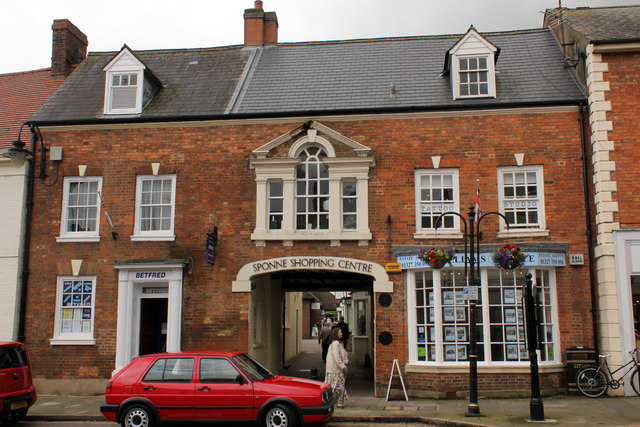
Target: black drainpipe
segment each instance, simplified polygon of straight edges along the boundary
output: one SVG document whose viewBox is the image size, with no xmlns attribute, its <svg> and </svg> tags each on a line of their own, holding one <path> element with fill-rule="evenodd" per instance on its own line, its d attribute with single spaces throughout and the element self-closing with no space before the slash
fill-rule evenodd
<svg viewBox="0 0 640 427">
<path fill-rule="evenodd" d="M 583 172 L 584 190 L 585 206 L 585 211 L 587 231 L 586 231 L 588 247 L 589 271 L 590 279 L 591 301 L 592 322 L 594 343 L 593 345 L 596 361 L 599 353 L 599 345 L 598 322 L 597 297 L 595 271 L 595 261 L 592 237 L 592 228 L 590 208 L 589 184 L 586 140 L 584 125 L 584 106 L 581 102 L 579 106 L 580 111 L 579 118 L 581 137 Z"/>
<path fill-rule="evenodd" d="M 35 168 L 35 151 L 37 140 L 37 135 L 34 129 L 34 125 L 30 125 L 31 137 L 31 149 L 33 154 L 33 158 L 27 162 L 29 169 L 27 179 L 26 211 L 24 218 L 25 223 L 22 250 L 22 266 L 20 290 L 19 315 L 18 335 L 17 340 L 23 343 L 25 342 L 26 307 L 27 287 L 29 273 L 30 237 L 31 229 L 31 219 L 33 203 L 34 172 Z"/>
</svg>

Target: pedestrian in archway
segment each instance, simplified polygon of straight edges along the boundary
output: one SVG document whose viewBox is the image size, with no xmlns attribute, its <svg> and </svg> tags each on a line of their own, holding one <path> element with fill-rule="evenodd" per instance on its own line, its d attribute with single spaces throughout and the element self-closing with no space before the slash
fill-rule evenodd
<svg viewBox="0 0 640 427">
<path fill-rule="evenodd" d="M 348 400 L 348 395 L 346 391 L 346 378 L 348 358 L 347 353 L 341 341 L 342 335 L 342 330 L 336 326 L 331 332 L 329 339 L 330 343 L 327 355 L 326 364 L 326 369 L 325 382 L 329 383 L 337 397 L 337 404 L 338 408 L 343 408 L 345 400 Z"/>
<path fill-rule="evenodd" d="M 331 333 L 333 326 L 333 324 L 329 317 L 325 322 L 318 336 L 318 340 L 322 347 L 322 356 L 323 362 L 326 362 L 327 353 L 329 346 L 329 341 Z"/>
<path fill-rule="evenodd" d="M 342 332 L 342 336 L 341 341 L 343 344 L 345 349 L 348 349 L 348 340 L 350 336 L 350 333 L 348 324 L 344 321 L 344 317 L 341 316 L 339 321 L 337 324 L 338 328 L 340 328 Z"/>
</svg>

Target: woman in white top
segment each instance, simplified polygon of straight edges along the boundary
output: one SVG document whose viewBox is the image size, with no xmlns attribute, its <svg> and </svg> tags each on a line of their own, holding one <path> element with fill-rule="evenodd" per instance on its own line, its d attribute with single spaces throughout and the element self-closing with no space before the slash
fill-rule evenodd
<svg viewBox="0 0 640 427">
<path fill-rule="evenodd" d="M 330 343 L 326 360 L 326 371 L 325 382 L 329 383 L 337 396 L 337 404 L 338 408 L 344 407 L 344 402 L 348 397 L 345 386 L 348 359 L 346 351 L 341 341 L 342 335 L 340 328 L 333 328 L 329 339 Z"/>
</svg>

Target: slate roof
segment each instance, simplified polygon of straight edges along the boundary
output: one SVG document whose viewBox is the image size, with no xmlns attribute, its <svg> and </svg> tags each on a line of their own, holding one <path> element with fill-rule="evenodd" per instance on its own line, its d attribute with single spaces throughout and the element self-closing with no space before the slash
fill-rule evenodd
<svg viewBox="0 0 640 427">
<path fill-rule="evenodd" d="M 16 140 L 21 124 L 28 120 L 59 87 L 63 81 L 51 79 L 51 68 L 6 74 L 0 74 L 0 151 L 10 148 L 12 141 Z M 20 139 L 27 144 L 27 150 L 30 141 L 29 132 L 26 126 Z"/>
<path fill-rule="evenodd" d="M 640 5 L 635 5 L 631 6 L 623 6 L 592 8 L 563 9 L 562 13 L 566 21 L 571 28 L 580 33 L 591 42 L 595 44 L 605 42 L 617 42 L 640 41 Z"/>
<path fill-rule="evenodd" d="M 39 122 L 89 122 L 143 120 L 175 120 L 252 117 L 303 114 L 342 114 L 346 113 L 504 107 L 510 106 L 571 104 L 586 100 L 572 68 L 564 68 L 564 59 L 558 43 L 551 31 L 546 29 L 482 34 L 501 50 L 496 67 L 497 98 L 452 101 L 450 77 L 441 75 L 446 53 L 460 39 L 461 35 L 279 44 L 260 48 L 232 47 L 186 50 L 134 51 L 164 86 L 141 115 L 135 117 L 103 116 L 104 73 L 102 68 L 117 52 L 91 53 L 49 101 L 32 118 Z"/>
</svg>

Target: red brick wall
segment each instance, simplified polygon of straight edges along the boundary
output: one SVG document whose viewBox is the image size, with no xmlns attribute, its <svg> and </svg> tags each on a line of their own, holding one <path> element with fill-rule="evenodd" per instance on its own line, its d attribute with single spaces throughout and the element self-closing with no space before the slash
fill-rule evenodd
<svg viewBox="0 0 640 427">
<path fill-rule="evenodd" d="M 525 164 L 543 164 L 548 237 L 521 239 L 530 242 L 568 242 L 570 252 L 587 254 L 578 113 L 557 113 L 443 118 L 320 122 L 371 148 L 376 159 L 369 181 L 369 220 L 373 238 L 366 247 L 354 242 L 343 242 L 335 248 L 328 242 L 295 242 L 292 247 L 283 247 L 282 242 L 269 242 L 263 247 L 256 247 L 249 237 L 255 226 L 255 175 L 249 167 L 250 151 L 291 130 L 300 123 L 174 128 L 83 130 L 64 132 L 44 131 L 46 144 L 64 146 L 64 159 L 59 166 L 58 180 L 36 181 L 26 334 L 36 377 L 53 378 L 108 377 L 114 367 L 117 300 L 117 276 L 113 260 L 167 258 L 176 253 L 192 255 L 194 265 L 185 274 L 183 292 L 182 349 L 221 348 L 248 350 L 248 293 L 231 293 L 231 283 L 243 264 L 265 258 L 300 255 L 342 256 L 384 264 L 392 261 L 386 221 L 389 212 L 393 221 L 392 236 L 394 245 L 460 244 L 460 241 L 442 242 L 415 241 L 414 169 L 431 167 L 431 156 L 442 156 L 440 167 L 460 167 L 461 211 L 475 201 L 476 179 L 480 179 L 483 211 L 497 210 L 496 167 L 515 164 L 513 153 L 525 153 Z M 95 347 L 49 346 L 53 331 L 56 275 L 68 267 L 71 259 L 81 259 L 97 276 Z M 63 176 L 77 176 L 77 164 L 88 164 L 86 176 L 103 176 L 103 196 L 119 237 L 113 241 L 110 226 L 102 217 L 100 243 L 56 243 L 60 225 Z M 160 173 L 177 173 L 175 242 L 132 242 L 135 201 L 136 174 L 151 174 L 151 162 L 161 162 Z M 586 266 L 557 268 L 558 314 L 562 348 L 592 343 L 588 271 Z M 405 273 L 390 275 L 395 284 L 390 307 L 380 306 L 375 295 L 377 335 L 386 330 L 393 334 L 393 343 L 387 346 L 376 344 L 377 385 L 386 387 L 392 360 L 397 357 L 402 367 L 408 360 Z M 204 262 L 205 235 L 215 224 L 219 227 L 218 259 L 213 267 Z M 498 243 L 496 220 L 483 225 L 483 243 Z M 81 366 L 98 367 L 88 373 L 81 370 Z M 50 166 L 48 174 L 56 177 L 55 166 Z M 429 380 L 423 387 L 434 387 Z"/>
<path fill-rule="evenodd" d="M 609 133 L 609 139 L 613 141 L 615 150 L 611 155 L 611 159 L 616 162 L 616 171 L 613 179 L 617 181 L 617 194 L 613 194 L 614 200 L 618 202 L 619 214 L 617 219 L 623 227 L 636 227 L 640 225 L 640 199 L 637 195 L 640 188 L 640 168 L 638 168 L 638 161 L 640 150 L 640 121 L 638 117 L 640 113 L 640 52 L 629 53 L 603 54 L 603 60 L 607 62 L 609 71 L 604 75 L 604 79 L 610 83 L 610 91 L 605 94 L 606 100 L 611 101 L 611 111 L 607 115 L 607 119 L 612 121 L 613 131 Z"/>
</svg>

